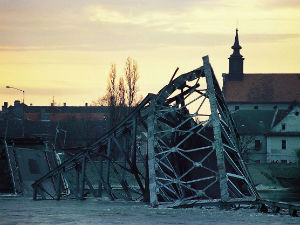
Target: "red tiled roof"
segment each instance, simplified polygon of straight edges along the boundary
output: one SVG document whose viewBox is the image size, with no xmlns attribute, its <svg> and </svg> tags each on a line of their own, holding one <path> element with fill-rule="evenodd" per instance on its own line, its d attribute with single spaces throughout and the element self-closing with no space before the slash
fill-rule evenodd
<svg viewBox="0 0 300 225">
<path fill-rule="evenodd" d="M 295 101 L 300 102 L 300 74 L 243 74 L 243 80 L 239 81 L 233 81 L 227 79 L 228 74 L 226 74 L 223 86 L 224 95 L 227 102 L 254 103 L 289 103 Z"/>
</svg>

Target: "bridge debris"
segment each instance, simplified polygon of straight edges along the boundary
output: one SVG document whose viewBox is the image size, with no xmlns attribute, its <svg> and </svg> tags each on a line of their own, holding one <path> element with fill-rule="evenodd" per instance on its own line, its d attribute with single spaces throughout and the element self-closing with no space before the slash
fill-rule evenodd
<svg viewBox="0 0 300 225">
<path fill-rule="evenodd" d="M 107 196 L 111 199 L 142 200 L 148 202 L 153 206 L 166 205 L 172 207 L 210 203 L 226 203 L 251 202 L 257 200 L 258 196 L 252 183 L 246 167 L 240 155 L 239 136 L 225 102 L 224 98 L 210 64 L 207 55 L 203 59 L 204 65 L 188 73 L 181 75 L 174 79 L 177 70 L 168 84 L 155 95 L 150 94 L 121 122 L 92 145 L 86 148 L 40 178 L 32 185 L 34 190 L 34 199 L 56 199 L 67 198 L 84 199 L 89 193 L 96 197 Z M 54 188 L 47 186 L 51 180 L 55 183 Z"/>
<path fill-rule="evenodd" d="M 34 149 L 33 146 L 37 146 L 42 144 L 41 148 L 44 148 L 43 144 L 40 139 L 34 138 L 18 138 L 20 139 L 9 140 L 5 140 L 1 143 L 0 150 L 0 194 L 20 195 L 25 196 L 32 196 L 33 191 L 31 186 L 33 182 L 39 178 L 44 174 L 48 172 L 58 166 L 57 156 L 54 151 L 52 151 L 45 149 Z M 48 186 L 53 188 L 53 183 L 49 182 Z"/>
</svg>

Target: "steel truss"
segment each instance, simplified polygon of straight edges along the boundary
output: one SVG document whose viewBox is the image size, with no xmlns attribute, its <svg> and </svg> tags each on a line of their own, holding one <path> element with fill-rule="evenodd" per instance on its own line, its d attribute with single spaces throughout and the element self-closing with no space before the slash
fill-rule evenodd
<svg viewBox="0 0 300 225">
<path fill-rule="evenodd" d="M 152 206 L 165 205 L 176 207 L 191 204 L 222 203 L 253 201 L 257 200 L 257 194 L 239 152 L 239 136 L 226 105 L 224 98 L 209 62 L 208 55 L 203 60 L 204 66 L 173 79 L 156 95 L 150 94 L 117 126 L 103 136 L 95 143 L 69 159 L 34 183 L 34 199 L 49 199 L 71 198 L 82 199 L 89 193 L 96 197 L 107 196 L 111 199 L 142 200 L 150 202 Z M 50 190 L 47 186 L 47 179 L 55 182 L 55 190 Z M 144 141 L 138 138 L 142 136 L 146 137 Z M 143 143 L 146 143 L 146 148 L 142 149 Z"/>
<path fill-rule="evenodd" d="M 95 197 L 100 197 L 105 196 L 110 198 L 111 200 L 119 198 L 128 200 L 149 199 L 148 182 L 148 167 L 147 154 L 142 154 L 137 138 L 142 133 L 146 132 L 147 125 L 145 122 L 147 119 L 147 110 L 150 104 L 155 98 L 154 94 L 150 94 L 119 124 L 99 139 L 98 141 L 88 148 L 84 149 L 80 152 L 64 162 L 56 168 L 38 180 L 33 184 L 34 194 L 34 199 L 53 199 L 70 198 L 83 199 L 89 192 Z M 56 183 L 55 190 L 51 192 L 50 188 L 46 185 L 48 180 L 52 180 Z"/>
</svg>

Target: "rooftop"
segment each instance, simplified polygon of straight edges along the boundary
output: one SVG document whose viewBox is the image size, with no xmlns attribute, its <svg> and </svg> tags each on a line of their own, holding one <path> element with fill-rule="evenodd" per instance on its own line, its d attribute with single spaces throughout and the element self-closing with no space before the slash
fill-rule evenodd
<svg viewBox="0 0 300 225">
<path fill-rule="evenodd" d="M 235 123 L 237 127 L 238 132 L 242 135 L 262 135 L 270 133 L 273 127 L 274 127 L 280 122 L 293 110 L 296 105 L 292 104 L 288 110 L 239 110 L 232 112 L 232 116 Z M 282 134 L 281 131 L 280 134 Z"/>
<path fill-rule="evenodd" d="M 234 111 L 232 114 L 233 120 L 234 120 L 237 127 L 238 132 L 242 135 L 253 134 L 262 135 L 268 132 L 269 132 L 271 125 L 275 112 L 275 110 L 237 110 L 239 111 Z"/>
<path fill-rule="evenodd" d="M 260 73 L 254 74 L 243 74 L 242 80 L 238 81 L 228 80 L 228 74 L 225 74 L 225 77 L 223 86 L 223 90 L 226 101 L 230 103 L 290 103 L 295 101 L 300 103 L 300 74 L 298 73 L 291 74 L 287 73 L 268 73 L 264 74 Z"/>
</svg>

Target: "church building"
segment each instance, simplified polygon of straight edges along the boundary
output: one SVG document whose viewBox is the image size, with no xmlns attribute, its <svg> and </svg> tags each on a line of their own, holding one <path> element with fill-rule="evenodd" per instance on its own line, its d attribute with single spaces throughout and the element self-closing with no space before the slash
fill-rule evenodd
<svg viewBox="0 0 300 225">
<path fill-rule="evenodd" d="M 239 43 L 238 29 L 236 32 L 234 43 L 232 47 L 233 51 L 229 58 L 229 74 L 223 74 L 223 93 L 229 109 L 231 112 L 241 136 L 243 153 L 247 156 L 249 162 L 264 163 L 293 163 L 297 162 L 296 152 L 300 150 L 300 117 L 299 113 L 300 91 L 300 73 L 244 73 L 243 67 L 244 63 L 244 58 L 240 52 L 242 48 Z"/>
</svg>

